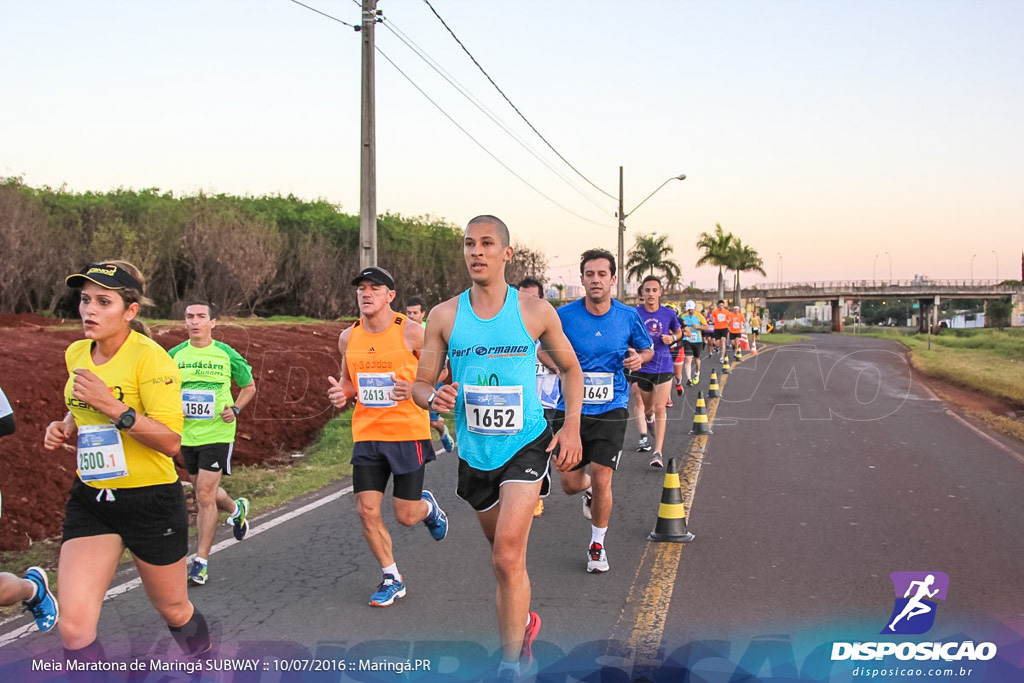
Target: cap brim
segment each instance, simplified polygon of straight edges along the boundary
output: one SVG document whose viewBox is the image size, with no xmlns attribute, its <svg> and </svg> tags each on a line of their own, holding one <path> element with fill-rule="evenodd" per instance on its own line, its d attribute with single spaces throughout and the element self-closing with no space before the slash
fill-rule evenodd
<svg viewBox="0 0 1024 683">
<path fill-rule="evenodd" d="M 79 273 L 65 277 L 65 281 L 67 286 L 71 288 L 80 288 L 84 286 L 85 281 L 89 281 L 102 287 L 108 289 L 116 290 L 121 289 L 125 289 L 126 285 L 119 283 L 108 278 L 98 279 Z"/>
</svg>

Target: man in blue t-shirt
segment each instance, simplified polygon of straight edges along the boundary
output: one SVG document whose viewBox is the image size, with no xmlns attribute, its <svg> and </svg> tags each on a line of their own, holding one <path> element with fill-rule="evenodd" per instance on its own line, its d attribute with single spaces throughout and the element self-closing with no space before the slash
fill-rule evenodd
<svg viewBox="0 0 1024 683">
<path fill-rule="evenodd" d="M 581 283 L 586 291 L 586 297 L 557 309 L 563 328 L 583 369 L 584 389 L 580 433 L 584 454 L 579 465 L 561 476 L 563 491 L 570 495 L 583 492 L 583 514 L 592 521 L 592 537 L 588 552 L 587 572 L 607 572 L 609 567 L 604 543 L 612 508 L 612 476 L 618 464 L 628 421 L 628 384 L 623 370 L 637 371 L 654 356 L 653 344 L 636 310 L 612 299 L 611 293 L 616 283 L 615 257 L 604 249 L 590 249 L 581 256 Z M 565 403 L 563 399 L 554 421 L 556 428 L 565 418 Z"/>
<path fill-rule="evenodd" d="M 630 380 L 636 383 L 642 408 L 644 426 L 652 425 L 654 430 L 654 452 L 650 463 L 651 467 L 660 468 L 664 467 L 662 453 L 666 427 L 666 410 L 671 387 L 670 380 L 674 377 L 672 356 L 670 347 L 678 338 L 682 329 L 675 311 L 660 304 L 663 289 L 658 276 L 648 275 L 641 283 L 640 294 L 642 303 L 636 308 L 654 346 L 654 357 L 630 376 Z M 640 439 L 640 450 L 649 449 L 649 436 L 645 432 Z"/>
</svg>

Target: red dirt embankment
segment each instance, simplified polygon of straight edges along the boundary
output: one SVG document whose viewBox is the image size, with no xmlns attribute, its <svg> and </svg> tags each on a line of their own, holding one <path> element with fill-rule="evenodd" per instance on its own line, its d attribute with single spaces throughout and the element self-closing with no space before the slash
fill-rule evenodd
<svg viewBox="0 0 1024 683">
<path fill-rule="evenodd" d="M 41 447 L 45 426 L 64 415 L 62 392 L 67 378 L 63 352 L 70 343 L 82 337 L 80 329 L 55 329 L 56 321 L 34 316 L 1 314 L 0 336 L 3 340 L 3 352 L 0 356 L 0 385 L 13 406 L 17 425 L 16 434 L 0 439 L 0 486 L 3 498 L 0 525 L 0 550 L 23 550 L 35 541 L 60 535 L 65 501 L 75 470 L 74 454 L 68 450 L 48 451 Z M 304 449 L 335 412 L 327 400 L 328 375 L 337 375 L 340 362 L 336 340 L 345 323 L 239 326 L 221 320 L 213 337 L 232 346 L 251 363 L 258 394 L 240 418 L 233 460 L 236 464 L 279 464 L 291 461 L 291 453 Z M 167 349 L 186 339 L 183 326 L 155 327 L 154 338 Z"/>
</svg>

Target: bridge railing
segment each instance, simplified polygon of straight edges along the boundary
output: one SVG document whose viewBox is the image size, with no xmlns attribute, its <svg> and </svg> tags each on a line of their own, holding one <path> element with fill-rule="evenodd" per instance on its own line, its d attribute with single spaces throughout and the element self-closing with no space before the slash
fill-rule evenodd
<svg viewBox="0 0 1024 683">
<path fill-rule="evenodd" d="M 990 291 L 994 289 L 1011 293 L 1019 290 L 1021 285 L 1003 285 L 1004 280 L 960 279 L 925 280 L 917 279 L 906 280 L 867 279 L 861 280 L 778 282 L 759 283 L 746 289 L 766 291 L 792 290 L 796 289 L 835 290 L 855 291 L 859 289 L 877 290 L 882 289 L 956 289 L 960 290 L 983 289 Z"/>
</svg>

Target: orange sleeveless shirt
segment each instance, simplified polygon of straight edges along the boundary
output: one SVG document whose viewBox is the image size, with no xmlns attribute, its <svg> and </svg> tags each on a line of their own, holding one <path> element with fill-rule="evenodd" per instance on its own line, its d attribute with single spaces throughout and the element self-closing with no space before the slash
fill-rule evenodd
<svg viewBox="0 0 1024 683">
<path fill-rule="evenodd" d="M 414 382 L 419 360 L 405 345 L 403 327 L 406 316 L 396 313 L 393 322 L 383 332 L 375 334 L 368 332 L 358 320 L 350 333 L 345 356 L 348 373 L 357 391 L 358 401 L 353 414 L 352 429 L 354 442 L 375 441 L 397 442 L 431 439 L 428 413 L 409 399 L 390 405 L 389 375 L 393 373 L 395 378 Z"/>
</svg>

